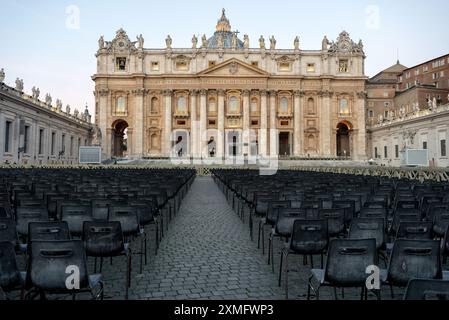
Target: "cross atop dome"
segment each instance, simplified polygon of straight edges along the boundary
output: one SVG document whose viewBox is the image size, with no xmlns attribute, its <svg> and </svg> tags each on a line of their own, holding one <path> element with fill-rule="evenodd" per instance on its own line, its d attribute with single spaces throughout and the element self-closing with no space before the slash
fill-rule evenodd
<svg viewBox="0 0 449 320">
<path fill-rule="evenodd" d="M 225 14 L 225 10 L 223 7 L 222 11 L 222 15 L 217 24 L 216 29 L 217 32 L 230 32 L 231 30 L 231 26 L 229 21 Z"/>
</svg>

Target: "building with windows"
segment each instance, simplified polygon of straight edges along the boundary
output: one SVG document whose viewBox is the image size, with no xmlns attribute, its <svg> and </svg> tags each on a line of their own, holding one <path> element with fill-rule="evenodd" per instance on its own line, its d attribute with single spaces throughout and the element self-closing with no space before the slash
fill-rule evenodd
<svg viewBox="0 0 449 320">
<path fill-rule="evenodd" d="M 38 88 L 33 87 L 33 92 L 31 96 L 23 92 L 23 81 L 17 78 L 15 89 L 3 83 L 4 73 L 0 80 L 0 163 L 21 164 L 77 164 L 79 155 L 78 150 L 79 146 L 90 145 L 92 132 L 91 117 L 87 110 L 82 114 L 76 110 L 71 115 L 69 105 L 63 112 L 61 100 L 57 100 L 55 105 L 52 105 L 52 99 L 48 93 L 45 98 L 45 102 L 39 100 L 40 93 Z"/>
<path fill-rule="evenodd" d="M 251 45 L 247 34 L 240 39 L 237 32 L 233 31 L 224 10 L 211 37 L 202 36 L 200 40 L 193 35 L 191 48 L 173 48 L 171 36 L 166 39 L 165 49 L 145 49 L 142 34 L 133 42 L 121 28 L 111 42 L 100 37 L 97 55 L 97 72 L 92 78 L 95 83 L 96 107 L 95 121 L 101 131 L 103 158 L 127 156 L 135 158 L 179 156 L 200 157 L 218 157 L 246 155 L 275 156 L 345 156 L 357 159 L 366 159 L 365 101 L 366 103 L 364 64 L 365 56 L 362 42 L 355 43 L 345 31 L 332 43 L 325 36 L 319 50 L 308 50 L 301 48 L 299 38 L 294 38 L 292 49 L 277 49 L 274 35 L 267 40 L 262 35 L 257 42 L 257 46 Z"/>
</svg>

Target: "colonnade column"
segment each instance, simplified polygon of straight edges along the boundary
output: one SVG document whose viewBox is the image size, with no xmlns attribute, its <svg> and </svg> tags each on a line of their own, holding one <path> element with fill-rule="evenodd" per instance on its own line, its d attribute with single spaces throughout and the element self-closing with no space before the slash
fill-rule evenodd
<svg viewBox="0 0 449 320">
<path fill-rule="evenodd" d="M 206 143 L 207 139 L 206 135 L 207 125 L 207 90 L 203 89 L 201 90 L 200 91 L 200 139 L 199 137 L 200 145 L 199 150 L 202 157 L 207 158 L 207 150 Z"/>
<path fill-rule="evenodd" d="M 301 100 L 301 92 L 299 91 L 295 91 L 294 94 L 294 133 L 293 142 L 294 146 L 293 151 L 294 156 L 299 156 L 301 152 L 300 135 L 300 131 L 301 127 L 300 125 L 301 119 L 300 114 L 301 108 L 300 104 Z"/>
<path fill-rule="evenodd" d="M 224 105 L 225 91 L 223 90 L 218 90 L 218 127 L 217 148 L 217 155 L 220 159 L 224 157 L 224 151 L 225 129 L 225 118 Z"/>
<path fill-rule="evenodd" d="M 321 128 L 322 140 L 323 141 L 321 153 L 326 156 L 331 156 L 331 123 L 330 119 L 331 115 L 330 100 L 331 93 L 327 91 L 323 91 L 321 94 L 322 98 L 321 115 L 321 120 L 322 124 Z"/>
<path fill-rule="evenodd" d="M 278 136 L 276 122 L 276 100 L 277 92 L 275 91 L 270 91 L 270 156 L 275 158 L 278 154 Z"/>
<path fill-rule="evenodd" d="M 143 157 L 143 145 L 144 123 L 143 118 L 144 120 L 144 101 L 145 89 L 138 89 L 133 92 L 135 100 L 135 110 L 134 117 L 135 121 L 133 126 L 134 128 L 134 137 L 133 156 L 139 157 Z"/>
<path fill-rule="evenodd" d="M 367 158 L 366 146 L 367 142 L 366 137 L 366 131 L 362 130 L 366 123 L 365 107 L 366 93 L 362 91 L 357 93 L 356 97 L 356 101 L 355 105 L 357 114 L 357 125 L 358 129 L 356 137 L 359 139 L 354 143 L 355 145 L 353 149 L 356 157 L 354 158 L 357 160 L 366 160 Z"/>
<path fill-rule="evenodd" d="M 164 131 L 164 152 L 166 156 L 170 156 L 171 152 L 171 148 L 172 126 L 172 94 L 173 94 L 172 90 L 165 90 L 164 93 L 165 98 Z"/>
<path fill-rule="evenodd" d="M 268 120 L 267 115 L 268 117 L 267 108 L 267 92 L 266 90 L 262 90 L 261 92 L 260 90 L 261 102 L 261 107 L 260 116 L 261 114 L 260 137 L 259 139 L 260 143 L 260 154 L 265 158 L 268 154 L 268 143 L 267 136 Z"/>
<path fill-rule="evenodd" d="M 250 92 L 249 90 L 244 90 L 243 93 L 243 146 L 243 155 L 249 155 L 250 135 L 250 129 L 249 131 L 250 125 L 249 127 L 250 112 L 249 108 L 250 102 L 249 100 Z"/>
<path fill-rule="evenodd" d="M 190 115 L 191 119 L 190 134 L 191 141 L 190 146 L 190 152 L 192 157 L 195 158 L 198 156 L 198 131 L 197 110 L 196 106 L 197 96 L 198 90 L 191 90 L 190 93 Z"/>
</svg>

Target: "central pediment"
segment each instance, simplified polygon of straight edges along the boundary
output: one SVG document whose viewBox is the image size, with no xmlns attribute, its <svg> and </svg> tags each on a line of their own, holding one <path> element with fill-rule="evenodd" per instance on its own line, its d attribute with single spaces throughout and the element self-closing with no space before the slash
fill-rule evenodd
<svg viewBox="0 0 449 320">
<path fill-rule="evenodd" d="M 233 59 L 228 60 L 200 72 L 197 76 L 212 77 L 218 76 L 227 77 L 269 77 L 270 74 L 259 68 L 248 64 L 237 59 L 233 58 Z"/>
</svg>

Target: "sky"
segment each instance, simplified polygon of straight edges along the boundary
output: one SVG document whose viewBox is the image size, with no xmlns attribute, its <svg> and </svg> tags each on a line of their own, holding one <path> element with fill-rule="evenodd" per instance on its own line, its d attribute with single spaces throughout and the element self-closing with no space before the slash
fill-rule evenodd
<svg viewBox="0 0 449 320">
<path fill-rule="evenodd" d="M 30 92 L 33 86 L 39 86 L 42 100 L 46 93 L 51 93 L 54 102 L 59 97 L 65 104 L 83 111 L 87 102 L 90 112 L 94 114 L 94 82 L 90 79 L 96 70 L 96 53 L 99 37 L 103 34 L 106 41 L 112 40 L 118 28 L 124 28 L 133 42 L 140 33 L 145 37 L 145 48 L 164 48 L 166 35 L 170 34 L 173 40 L 173 47 L 190 48 L 192 34 L 211 36 L 215 30 L 216 23 L 224 7 L 233 29 L 249 36 L 251 47 L 257 47 L 259 35 L 264 35 L 267 40 L 273 34 L 277 41 L 277 48 L 293 48 L 293 41 L 296 36 L 300 37 L 301 49 L 319 51 L 324 34 L 331 40 L 335 40 L 341 31 L 346 30 L 354 41 L 363 40 L 366 54 L 366 75 L 372 76 L 395 63 L 399 57 L 401 63 L 409 67 L 442 55 L 449 53 L 449 29 L 447 25 L 449 0 L 322 0 L 318 1 L 288 0 L 177 0 L 164 1 L 142 0 L 0 0 L 0 67 L 5 69 L 7 84 L 14 86 L 15 79 L 19 77 L 24 80 L 25 92 Z"/>
</svg>

